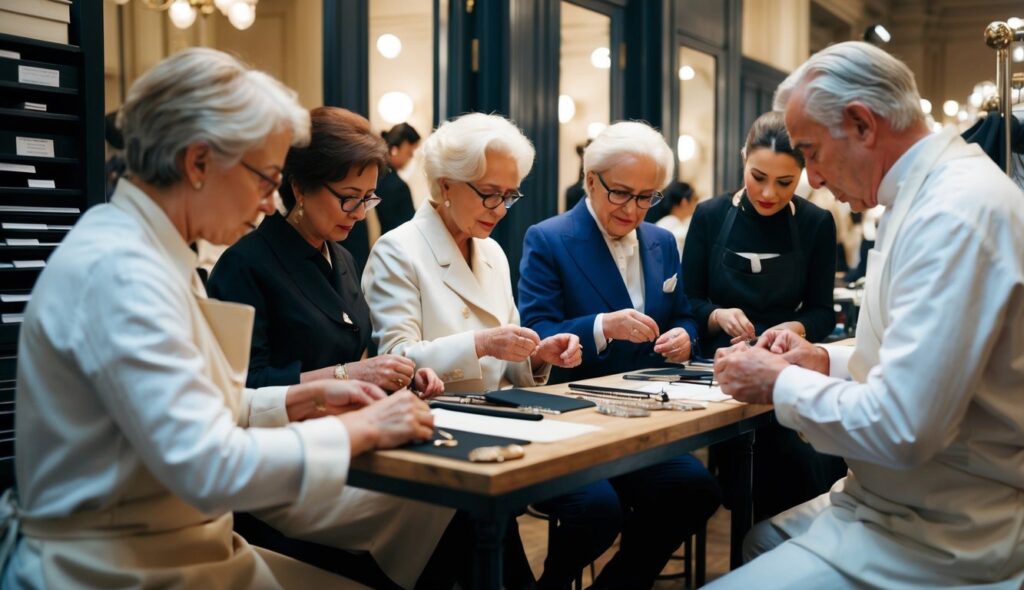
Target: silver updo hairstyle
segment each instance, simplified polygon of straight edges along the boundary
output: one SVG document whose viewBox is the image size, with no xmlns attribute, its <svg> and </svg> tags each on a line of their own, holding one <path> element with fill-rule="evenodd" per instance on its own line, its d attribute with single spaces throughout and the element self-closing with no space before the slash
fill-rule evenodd
<svg viewBox="0 0 1024 590">
<path fill-rule="evenodd" d="M 297 94 L 266 73 L 252 69 L 228 54 L 208 48 L 189 48 L 165 59 L 145 73 L 132 86 L 118 118 L 124 138 L 128 174 L 150 184 L 164 187 L 172 185 L 183 177 L 177 161 L 179 154 L 190 145 L 200 143 L 208 144 L 215 158 L 228 165 L 238 161 L 243 154 L 261 143 L 273 132 L 285 129 L 293 134 L 293 145 L 303 145 L 309 141 L 310 115 L 297 101 Z"/>
</svg>

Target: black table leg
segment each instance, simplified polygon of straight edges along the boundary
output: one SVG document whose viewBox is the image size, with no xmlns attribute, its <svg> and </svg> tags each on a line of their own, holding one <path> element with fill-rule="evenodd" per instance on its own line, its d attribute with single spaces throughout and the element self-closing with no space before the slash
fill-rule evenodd
<svg viewBox="0 0 1024 590">
<path fill-rule="evenodd" d="M 500 590 L 502 586 L 503 574 L 503 540 L 505 535 L 508 519 L 507 515 L 500 514 L 474 518 L 476 542 L 473 572 L 474 588 Z"/>
<path fill-rule="evenodd" d="M 735 569 L 743 565 L 742 548 L 744 536 L 752 528 L 753 510 L 752 504 L 753 498 L 753 445 L 756 433 L 752 431 L 736 437 L 740 449 L 737 458 L 737 474 L 735 495 L 731 509 L 731 537 L 730 568 Z"/>
</svg>

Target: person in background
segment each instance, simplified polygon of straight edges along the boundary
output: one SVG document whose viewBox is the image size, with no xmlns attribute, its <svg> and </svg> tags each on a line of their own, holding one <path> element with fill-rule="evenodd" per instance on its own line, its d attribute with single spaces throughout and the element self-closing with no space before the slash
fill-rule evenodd
<svg viewBox="0 0 1024 590">
<path fill-rule="evenodd" d="M 584 198 L 586 194 L 583 185 L 583 154 L 586 147 L 590 143 L 590 139 L 586 144 L 580 144 L 576 146 L 575 151 L 580 159 L 579 176 L 577 182 L 566 189 L 565 194 L 565 210 L 571 210 L 578 202 Z"/>
<path fill-rule="evenodd" d="M 698 203 L 698 200 L 691 186 L 687 183 L 679 181 L 674 181 L 663 191 L 664 197 L 664 202 L 668 203 L 669 213 L 656 221 L 656 226 L 669 230 L 675 236 L 681 260 L 683 255 L 686 235 L 688 231 L 691 218 Z"/>
<path fill-rule="evenodd" d="M 191 47 L 162 61 L 134 82 L 120 113 L 127 167 L 109 203 L 90 208 L 52 254 L 27 306 L 19 340 L 15 461 L 19 507 L 5 495 L 6 539 L 16 541 L 0 582 L 3 588 L 349 588 L 357 584 L 279 554 L 252 546 L 232 531 L 232 511 L 288 506 L 316 518 L 342 495 L 351 458 L 372 449 L 389 448 L 432 435 L 433 419 L 426 404 L 407 390 L 387 398 L 381 388 L 360 381 L 316 380 L 287 387 L 244 389 L 253 309 L 208 298 L 195 270 L 197 256 L 188 248 L 197 238 L 228 245 L 252 229 L 261 214 L 270 213 L 288 147 L 309 141 L 309 117 L 289 88 L 222 52 Z"/>
<path fill-rule="evenodd" d="M 379 239 L 374 246 L 362 283 L 370 309 L 375 338 L 382 353 L 400 354 L 438 371 L 448 391 L 477 392 L 545 384 L 553 365 L 568 368 L 580 365 L 582 352 L 576 334 L 552 334 L 542 340 L 532 329 L 521 327 L 512 292 L 508 261 L 503 250 L 489 235 L 520 197 L 519 183 L 530 172 L 535 152 L 530 142 L 513 123 L 497 115 L 470 113 L 444 123 L 424 141 L 425 169 L 431 193 L 412 219 Z M 527 586 L 533 582 L 514 520 L 509 527 L 512 548 L 517 550 L 505 571 L 507 587 Z M 470 566 L 464 555 L 471 548 L 461 541 L 449 545 L 458 550 L 433 559 L 427 570 L 456 575 Z M 452 527 L 462 526 L 466 521 L 460 513 Z"/>
<path fill-rule="evenodd" d="M 620 122 L 607 127 L 584 152 L 584 185 L 588 196 L 571 210 L 533 226 L 526 232 L 519 284 L 519 305 L 523 324 L 543 337 L 561 333 L 573 333 L 583 345 L 583 364 L 552 375 L 552 381 L 573 380 L 686 361 L 694 349 L 696 327 L 679 279 L 679 258 L 672 233 L 643 221 L 648 208 L 662 199 L 659 191 L 670 182 L 675 158 L 660 134 L 644 123 Z M 593 484 L 535 505 L 557 521 L 538 588 L 567 589 L 580 570 L 606 551 L 621 531 L 620 548 L 595 581 L 595 588 L 648 588 L 683 541 L 702 528 L 720 504 L 718 485 L 699 460 L 688 453 L 667 461 Z"/>
<path fill-rule="evenodd" d="M 105 195 L 107 202 L 112 195 L 119 179 L 124 174 L 126 166 L 124 158 L 124 142 L 122 134 L 117 125 L 117 110 L 106 114 L 104 120 L 104 132 L 107 148 L 107 157 L 104 168 L 105 188 Z"/>
<path fill-rule="evenodd" d="M 829 213 L 794 194 L 804 163 L 803 155 L 791 145 L 780 113 L 766 113 L 756 120 L 749 131 L 744 148 L 744 187 L 734 194 L 722 195 L 699 204 L 690 223 L 683 260 L 683 283 L 701 333 L 702 353 L 710 358 L 718 348 L 756 336 L 771 328 L 789 329 L 815 343 L 833 332 L 835 321 L 832 300 L 836 259 L 835 225 Z"/>
<path fill-rule="evenodd" d="M 861 42 L 844 42 L 818 52 L 785 79 L 775 94 L 775 109 L 782 110 L 793 141 L 807 157 L 810 184 L 827 187 L 857 212 L 886 205 L 875 247 L 871 251 L 855 346 L 815 346 L 787 330 L 769 330 L 752 349 L 744 345 L 721 351 L 714 368 L 724 391 L 743 403 L 772 403 L 779 423 L 803 435 L 819 451 L 846 457 L 851 471 L 828 492 L 753 528 L 744 542 L 747 564 L 707 586 L 712 590 L 853 588 L 1018 590 L 1024 582 L 1024 406 L 1020 403 L 1024 380 L 1024 194 L 979 148 L 964 143 L 953 125 L 931 134 L 919 105 L 920 98 L 910 68 L 880 48 Z"/>
<path fill-rule="evenodd" d="M 382 133 L 388 149 L 389 171 L 379 181 L 377 191 L 382 200 L 376 211 L 380 226 L 380 236 L 388 232 L 411 219 L 415 213 L 414 202 L 408 185 L 398 174 L 412 159 L 421 139 L 420 134 L 409 123 L 401 123 Z"/>
<path fill-rule="evenodd" d="M 412 385 L 427 398 L 443 391 L 443 384 L 434 372 L 405 357 L 387 354 L 366 358 L 371 333 L 370 313 L 361 291 L 351 255 L 340 245 L 381 199 L 375 192 L 379 172 L 386 167 L 386 145 L 363 117 L 339 107 L 321 107 L 311 111 L 311 140 L 308 146 L 292 147 L 286 157 L 280 193 L 288 214 L 268 216 L 259 227 L 226 250 L 215 267 L 207 285 L 211 297 L 251 305 L 256 310 L 246 385 L 250 387 L 289 385 L 323 379 L 354 379 L 372 383 L 389 393 Z M 376 586 L 381 584 L 365 576 L 375 565 L 330 548 L 369 552 L 385 575 L 400 586 L 411 589 L 452 515 L 452 510 L 349 487 L 314 521 L 287 509 L 255 512 L 255 516 L 274 528 L 269 530 L 250 515 L 238 515 L 239 531 L 255 543 Z M 292 538 L 318 543 L 292 542 Z"/>
</svg>

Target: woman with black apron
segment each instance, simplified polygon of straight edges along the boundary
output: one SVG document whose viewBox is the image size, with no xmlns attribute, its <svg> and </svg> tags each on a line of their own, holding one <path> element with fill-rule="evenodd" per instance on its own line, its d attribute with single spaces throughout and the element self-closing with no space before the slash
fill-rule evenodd
<svg viewBox="0 0 1024 590">
<path fill-rule="evenodd" d="M 712 359 L 717 349 L 757 336 L 769 328 L 789 329 L 815 343 L 831 333 L 835 324 L 832 297 L 835 270 L 836 232 L 832 215 L 794 193 L 804 165 L 803 154 L 791 145 L 781 114 L 768 112 L 755 120 L 744 146 L 744 188 L 734 194 L 725 194 L 698 205 L 687 236 L 682 264 L 683 284 L 700 331 L 699 354 Z M 823 493 L 846 471 L 841 459 L 818 454 L 793 432 L 774 425 L 758 431 L 756 446 L 754 516 L 760 520 Z M 719 447 L 712 452 L 724 485 L 729 486 L 729 453 Z"/>
</svg>

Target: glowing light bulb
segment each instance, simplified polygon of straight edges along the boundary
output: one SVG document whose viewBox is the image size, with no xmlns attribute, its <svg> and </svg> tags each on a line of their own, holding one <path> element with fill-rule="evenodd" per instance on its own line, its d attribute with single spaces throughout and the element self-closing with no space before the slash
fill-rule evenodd
<svg viewBox="0 0 1024 590">
<path fill-rule="evenodd" d="M 921 109 L 924 114 L 931 114 L 932 110 L 932 105 L 930 101 L 922 98 L 920 101 L 920 105 Z"/>
<path fill-rule="evenodd" d="M 688 65 L 683 65 L 678 72 L 678 76 L 681 81 L 685 81 L 692 80 L 695 76 L 695 72 L 694 68 Z"/>
<path fill-rule="evenodd" d="M 176 28 L 187 29 L 194 23 L 198 12 L 189 4 L 187 0 L 174 0 L 168 10 L 169 17 Z"/>
<path fill-rule="evenodd" d="M 574 101 L 571 96 L 563 94 L 559 96 L 558 107 L 558 118 L 560 123 L 565 124 L 572 120 L 576 112 L 576 106 Z"/>
<path fill-rule="evenodd" d="M 239 30 L 246 30 L 255 22 L 255 7 L 246 0 L 236 0 L 230 7 L 228 13 L 228 19 L 235 28 Z"/>
<path fill-rule="evenodd" d="M 404 92 L 392 91 L 382 95 L 378 101 L 377 105 L 378 111 L 384 121 L 391 124 L 397 124 L 407 121 L 413 111 L 414 105 L 410 96 Z"/>
<path fill-rule="evenodd" d="M 956 116 L 960 108 L 958 103 L 954 100 L 948 100 L 943 103 L 943 111 L 947 116 L 951 117 Z"/>
<path fill-rule="evenodd" d="M 591 62 L 594 67 L 600 69 L 610 69 L 611 63 L 610 50 L 606 47 L 599 47 L 591 53 Z"/>
<path fill-rule="evenodd" d="M 696 139 L 692 135 L 684 134 L 679 136 L 677 144 L 677 148 L 678 158 L 680 162 L 685 162 L 693 159 L 697 153 L 698 147 Z"/>
<path fill-rule="evenodd" d="M 381 55 L 387 59 L 394 59 L 402 52 L 402 43 L 399 37 L 393 34 L 387 33 L 378 36 L 376 43 L 376 48 Z"/>
</svg>

